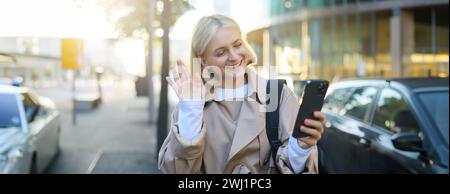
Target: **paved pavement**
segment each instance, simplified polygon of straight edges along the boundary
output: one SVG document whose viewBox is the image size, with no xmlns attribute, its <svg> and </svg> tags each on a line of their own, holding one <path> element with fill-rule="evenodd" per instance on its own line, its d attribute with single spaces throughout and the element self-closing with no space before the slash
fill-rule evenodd
<svg viewBox="0 0 450 194">
<path fill-rule="evenodd" d="M 156 163 L 157 152 L 156 149 L 156 131 L 155 124 L 149 124 L 147 110 L 147 97 L 135 97 L 134 84 L 130 81 L 120 81 L 122 82 L 105 83 L 103 89 L 103 95 L 102 104 L 95 111 L 77 113 L 77 121 L 76 126 L 72 124 L 70 89 L 68 86 L 57 86 L 46 88 L 41 88 L 35 89 L 38 94 L 49 97 L 56 103 L 61 113 L 62 127 L 60 139 L 60 145 L 61 151 L 51 166 L 47 169 L 46 173 L 67 173 L 71 174 L 98 173 L 159 173 Z M 78 90 L 84 92 L 89 91 L 88 86 Z M 154 103 L 157 107 L 158 102 Z M 89 92 L 95 92 L 94 89 Z"/>
</svg>

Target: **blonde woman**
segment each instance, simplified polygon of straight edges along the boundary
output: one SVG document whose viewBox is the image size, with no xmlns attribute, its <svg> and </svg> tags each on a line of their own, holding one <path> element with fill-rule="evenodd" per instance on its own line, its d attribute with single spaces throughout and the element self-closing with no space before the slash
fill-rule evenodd
<svg viewBox="0 0 450 194">
<path fill-rule="evenodd" d="M 317 173 L 317 151 L 316 144 L 322 138 L 324 115 L 320 112 L 314 112 L 316 120 L 306 120 L 300 129 L 294 129 L 295 120 L 299 107 L 297 96 L 287 87 L 283 87 L 280 99 L 279 129 L 278 133 L 282 144 L 277 152 L 275 162 L 271 156 L 271 147 L 267 137 L 265 123 L 268 97 L 266 93 L 267 80 L 257 75 L 250 65 L 257 62 L 253 51 L 242 37 L 239 25 L 235 21 L 228 17 L 220 15 L 212 15 L 200 19 L 193 32 L 191 48 L 191 63 L 194 67 L 189 72 L 183 62 L 179 60 L 176 66 L 171 68 L 171 76 L 166 78 L 171 87 L 179 97 L 180 101 L 172 116 L 170 131 L 159 152 L 158 165 L 160 170 L 164 173 L 264 173 Z M 291 136 L 292 130 L 300 130 L 308 134 L 308 137 L 297 139 Z M 200 64 L 199 71 L 195 68 L 195 64 Z"/>
</svg>

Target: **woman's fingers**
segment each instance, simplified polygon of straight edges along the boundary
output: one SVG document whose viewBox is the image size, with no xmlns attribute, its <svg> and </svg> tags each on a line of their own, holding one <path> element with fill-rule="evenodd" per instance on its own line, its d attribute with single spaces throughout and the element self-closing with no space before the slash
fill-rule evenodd
<svg viewBox="0 0 450 194">
<path fill-rule="evenodd" d="M 301 126 L 300 129 L 303 132 L 307 134 L 311 137 L 317 140 L 320 140 L 321 138 L 321 134 L 322 136 L 321 132 L 318 131 L 318 130 L 310 128 L 305 126 Z"/>
<path fill-rule="evenodd" d="M 177 60 L 177 64 L 170 68 L 170 77 L 165 78 L 168 83 L 175 91 L 180 99 L 197 99 L 204 98 L 205 91 L 204 90 L 204 86 L 200 74 L 191 75 L 187 69 L 185 65 L 182 60 Z"/>
<path fill-rule="evenodd" d="M 323 127 L 322 122 L 316 120 L 306 119 L 305 118 L 304 125 L 306 125 L 307 126 L 315 129 L 321 133 L 323 132 Z"/>
<path fill-rule="evenodd" d="M 169 78 L 171 77 L 166 76 L 165 78 L 169 85 L 176 91 L 177 87 L 176 89 L 177 86 L 175 82 L 171 79 Z"/>
<path fill-rule="evenodd" d="M 325 118 L 325 116 L 322 112 L 318 111 L 315 111 L 314 113 L 314 117 L 321 122 L 324 122 Z"/>
<path fill-rule="evenodd" d="M 307 145 L 307 147 L 311 147 L 316 145 L 317 144 L 317 140 L 316 140 L 312 138 L 306 137 L 308 138 L 302 138 L 298 141 L 300 141 Z"/>
<path fill-rule="evenodd" d="M 172 66 L 170 69 L 170 72 L 171 76 L 175 82 L 178 82 L 180 80 L 180 76 L 177 69 L 177 65 L 174 65 L 176 66 Z"/>
<path fill-rule="evenodd" d="M 178 69 L 178 73 L 179 73 L 181 79 L 184 80 L 189 80 L 190 78 L 190 76 L 184 64 L 181 60 L 177 60 Z"/>
<path fill-rule="evenodd" d="M 297 141 L 302 142 L 303 146 L 305 144 L 309 147 L 316 145 L 318 141 L 322 138 L 322 134 L 324 130 L 323 125 L 323 123 L 325 119 L 325 117 L 323 113 L 319 111 L 315 111 L 314 114 L 315 119 L 305 119 L 304 124 L 300 128 L 301 131 L 309 135 L 308 137 L 300 138 Z"/>
</svg>

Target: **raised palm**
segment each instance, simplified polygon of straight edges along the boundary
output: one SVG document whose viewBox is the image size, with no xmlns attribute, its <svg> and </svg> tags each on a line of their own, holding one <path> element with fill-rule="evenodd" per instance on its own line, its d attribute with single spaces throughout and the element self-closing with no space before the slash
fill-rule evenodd
<svg viewBox="0 0 450 194">
<path fill-rule="evenodd" d="M 180 100 L 187 100 L 191 99 L 200 100 L 205 100 L 205 87 L 203 83 L 199 73 L 196 73 L 192 76 L 186 69 L 184 64 L 180 59 L 177 62 L 178 72 L 175 66 L 171 67 L 170 71 L 174 78 L 167 77 L 165 78 L 168 83 L 178 96 Z"/>
</svg>

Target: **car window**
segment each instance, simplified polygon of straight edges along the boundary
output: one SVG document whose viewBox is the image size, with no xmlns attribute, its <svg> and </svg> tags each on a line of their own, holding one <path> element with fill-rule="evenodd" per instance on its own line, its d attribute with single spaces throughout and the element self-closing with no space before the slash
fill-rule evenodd
<svg viewBox="0 0 450 194">
<path fill-rule="evenodd" d="M 34 121 L 39 112 L 39 107 L 35 99 L 33 99 L 30 95 L 26 93 L 22 93 L 21 96 L 24 108 L 28 123 L 30 123 Z"/>
<path fill-rule="evenodd" d="M 44 117 L 48 115 L 49 111 L 48 109 L 42 106 L 39 108 L 39 110 L 37 116 L 40 117 Z"/>
<path fill-rule="evenodd" d="M 377 93 L 377 89 L 374 87 L 364 87 L 360 88 L 357 88 L 352 94 L 348 100 L 345 104 L 343 108 L 343 114 L 346 115 L 351 116 L 358 119 L 363 120 L 370 106 L 373 102 Z"/>
<path fill-rule="evenodd" d="M 418 95 L 420 100 L 423 104 L 429 116 L 444 138 L 448 145 L 449 139 L 449 124 L 448 120 L 449 116 L 449 91 L 437 91 L 435 92 L 423 92 Z"/>
<path fill-rule="evenodd" d="M 394 133 L 410 133 L 420 135 L 421 130 L 414 116 L 410 107 L 400 93 L 392 89 L 387 88 L 382 91 L 376 108 L 373 120 L 373 124 L 377 126 L 381 127 Z"/>
<path fill-rule="evenodd" d="M 0 130 L 3 129 L 11 127 L 20 127 L 21 124 L 20 119 L 19 109 L 17 103 L 16 98 L 14 94 L 0 94 Z"/>
<path fill-rule="evenodd" d="M 323 108 L 328 110 L 338 115 L 344 115 L 342 114 L 346 112 L 344 111 L 342 111 L 344 106 L 344 104 L 349 97 L 352 93 L 352 91 L 356 88 L 340 88 L 334 90 L 328 95 L 327 96 L 324 101 L 324 105 Z"/>
</svg>

